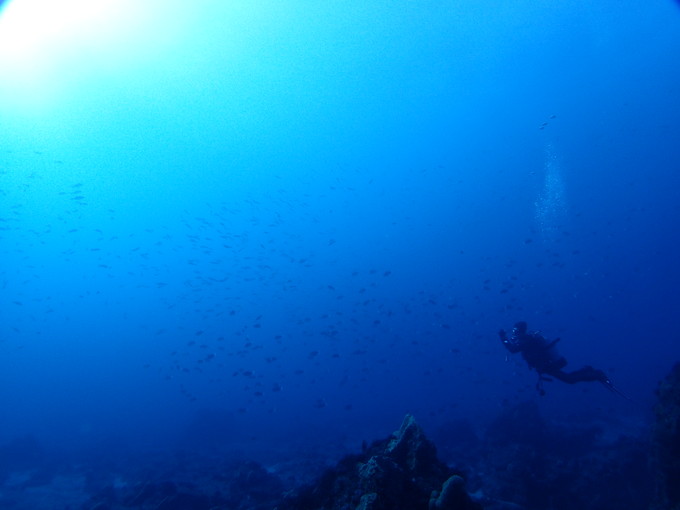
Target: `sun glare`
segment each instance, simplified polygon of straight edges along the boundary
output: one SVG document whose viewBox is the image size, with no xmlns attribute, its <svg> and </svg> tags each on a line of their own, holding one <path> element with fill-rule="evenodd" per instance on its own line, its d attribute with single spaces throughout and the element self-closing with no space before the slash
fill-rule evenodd
<svg viewBox="0 0 680 510">
<path fill-rule="evenodd" d="M 14 103 L 28 103 L 34 105 L 48 101 L 64 83 L 78 79 L 90 70 L 121 58 L 121 52 L 128 51 L 135 38 L 129 35 L 139 29 L 143 13 L 133 0 L 13 0 L 4 4 L 0 18 L 0 92 L 8 102 L 10 96 Z"/>
<path fill-rule="evenodd" d="M 73 44 L 87 44 L 87 37 L 96 36 L 100 38 L 109 36 L 116 23 L 121 19 L 123 2 L 112 0 L 14 0 L 6 5 L 0 18 L 0 57 L 4 63 L 9 61 L 30 63 L 64 49 Z"/>
</svg>

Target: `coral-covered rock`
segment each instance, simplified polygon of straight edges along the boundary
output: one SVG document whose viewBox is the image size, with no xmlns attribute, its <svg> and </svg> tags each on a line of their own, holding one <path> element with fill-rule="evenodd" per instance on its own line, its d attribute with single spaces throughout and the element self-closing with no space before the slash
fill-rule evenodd
<svg viewBox="0 0 680 510">
<path fill-rule="evenodd" d="M 653 465 L 656 472 L 656 482 L 654 503 L 652 507 L 655 510 L 680 510 L 680 363 L 676 363 L 671 372 L 665 379 L 660 382 L 657 392 L 658 402 L 655 408 L 656 420 L 653 436 Z"/>
<path fill-rule="evenodd" d="M 433 443 L 428 440 L 412 415 L 407 415 L 404 420 L 399 430 L 393 434 L 386 447 L 384 453 L 414 476 L 427 476 L 435 473 L 440 467 L 436 457 L 436 449 Z"/>
<path fill-rule="evenodd" d="M 453 474 L 443 485 L 441 491 L 433 491 L 429 504 L 429 510 L 450 510 L 467 509 L 482 508 L 478 504 L 473 503 L 465 489 L 465 483 L 462 477 Z"/>
<path fill-rule="evenodd" d="M 438 510 L 478 510 L 482 507 L 471 501 L 464 488 L 460 476 L 456 476 L 446 465 L 437 459 L 435 447 L 426 437 L 412 416 L 407 415 L 400 428 L 388 439 L 376 442 L 360 455 L 348 456 L 341 460 L 335 468 L 326 472 L 317 483 L 303 488 L 288 496 L 279 506 L 279 510 L 412 510 L 432 508 Z"/>
</svg>

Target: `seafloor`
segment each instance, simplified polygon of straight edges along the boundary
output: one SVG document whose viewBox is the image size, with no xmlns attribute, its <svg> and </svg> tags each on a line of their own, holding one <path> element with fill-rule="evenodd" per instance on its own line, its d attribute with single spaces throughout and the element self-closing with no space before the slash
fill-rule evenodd
<svg viewBox="0 0 680 510">
<path fill-rule="evenodd" d="M 286 451 L 285 446 L 269 453 L 269 461 L 258 462 L 235 455 L 214 452 L 183 450 L 111 454 L 111 450 L 71 457 L 49 451 L 31 437 L 19 438 L 0 448 L 0 508 L 4 510 L 235 510 L 345 510 L 398 510 L 405 509 L 452 510 L 507 509 L 524 510 L 636 510 L 680 510 L 680 362 L 658 386 L 654 425 L 645 431 L 618 433 L 595 424 L 577 427 L 547 422 L 536 404 L 529 402 L 505 409 L 485 430 L 479 431 L 463 420 L 446 424 L 427 438 L 414 417 L 407 415 L 392 436 L 363 445 L 331 466 L 328 461 L 336 454 L 331 445 L 322 452 Z"/>
</svg>

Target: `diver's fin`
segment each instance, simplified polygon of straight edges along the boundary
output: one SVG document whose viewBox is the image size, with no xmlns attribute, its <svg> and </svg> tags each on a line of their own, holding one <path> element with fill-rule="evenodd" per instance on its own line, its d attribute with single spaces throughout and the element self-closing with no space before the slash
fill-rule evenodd
<svg viewBox="0 0 680 510">
<path fill-rule="evenodd" d="M 633 400 L 627 395 L 614 386 L 608 378 L 604 380 L 600 380 L 601 383 L 608 389 L 612 392 L 615 393 L 629 401 Z"/>
</svg>

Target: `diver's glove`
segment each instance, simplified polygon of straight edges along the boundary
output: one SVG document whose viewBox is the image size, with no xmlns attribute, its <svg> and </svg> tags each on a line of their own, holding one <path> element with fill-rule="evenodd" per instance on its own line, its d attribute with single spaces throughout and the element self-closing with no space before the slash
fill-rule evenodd
<svg viewBox="0 0 680 510">
<path fill-rule="evenodd" d="M 500 338 L 502 342 L 507 342 L 508 339 L 505 330 L 501 329 L 498 333 Z"/>
</svg>

